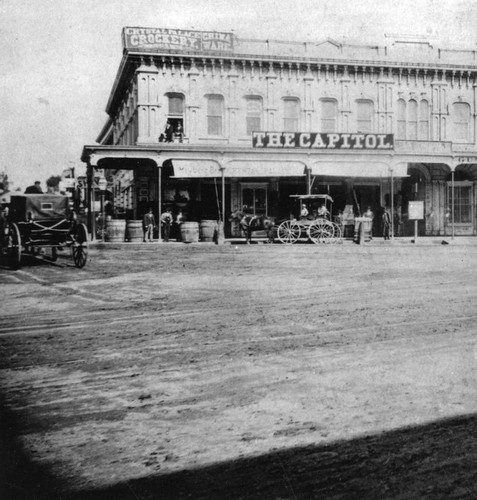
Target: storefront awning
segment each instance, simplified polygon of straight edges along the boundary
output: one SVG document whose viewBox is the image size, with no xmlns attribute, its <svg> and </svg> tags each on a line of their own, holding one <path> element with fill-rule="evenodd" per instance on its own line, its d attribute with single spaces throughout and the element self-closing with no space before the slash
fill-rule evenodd
<svg viewBox="0 0 477 500">
<path fill-rule="evenodd" d="M 361 161 L 351 162 L 343 162 L 315 162 L 311 167 L 311 174 L 318 176 L 345 177 L 378 178 L 403 177 L 407 177 L 407 163 L 401 163 L 391 166 L 385 163 L 379 162 L 365 162 Z"/>
<path fill-rule="evenodd" d="M 208 178 L 221 177 L 222 175 L 220 168 L 220 164 L 218 162 L 211 160 L 172 160 L 173 170 L 174 174 L 173 177 L 178 178 Z"/>
<path fill-rule="evenodd" d="M 224 176 L 229 178 L 270 177 L 303 177 L 305 174 L 305 165 L 301 162 L 294 161 L 290 162 L 282 162 L 262 160 L 260 161 L 232 160 L 224 165 Z M 222 174 L 219 163 L 213 160 L 181 160 L 172 160 L 175 178 L 202 178 L 221 177 Z"/>
<path fill-rule="evenodd" d="M 229 177 L 303 177 L 305 174 L 305 167 L 304 163 L 296 161 L 284 162 L 286 161 L 260 160 L 255 161 L 233 160 L 225 165 L 225 176 Z"/>
</svg>

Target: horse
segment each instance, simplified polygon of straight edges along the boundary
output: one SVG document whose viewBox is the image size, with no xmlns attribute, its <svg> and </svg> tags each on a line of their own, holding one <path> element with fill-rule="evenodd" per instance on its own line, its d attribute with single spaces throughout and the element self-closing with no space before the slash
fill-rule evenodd
<svg viewBox="0 0 477 500">
<path fill-rule="evenodd" d="M 257 231 L 266 231 L 267 233 L 268 243 L 274 243 L 274 221 L 264 215 L 260 215 L 248 214 L 239 210 L 232 212 L 229 220 L 230 222 L 237 221 L 241 230 L 242 230 L 245 235 L 247 244 L 251 244 L 252 232 Z"/>
</svg>

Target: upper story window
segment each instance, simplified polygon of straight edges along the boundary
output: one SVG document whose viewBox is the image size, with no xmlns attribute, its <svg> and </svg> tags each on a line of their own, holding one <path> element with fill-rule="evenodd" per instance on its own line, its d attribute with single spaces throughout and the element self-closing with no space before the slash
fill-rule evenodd
<svg viewBox="0 0 477 500">
<path fill-rule="evenodd" d="M 424 99 L 419 102 L 413 98 L 407 102 L 403 99 L 399 99 L 397 102 L 397 138 L 404 140 L 429 140 L 430 132 L 430 109 L 428 101 Z"/>
<path fill-rule="evenodd" d="M 184 95 L 175 93 L 171 93 L 167 94 L 168 102 L 168 108 L 167 121 L 170 126 L 166 128 L 165 134 L 166 136 L 166 140 L 169 141 L 169 135 L 172 134 L 174 139 L 181 138 L 184 133 Z"/>
<path fill-rule="evenodd" d="M 246 134 L 251 135 L 253 131 L 261 131 L 262 111 L 262 99 L 259 97 L 246 97 Z"/>
<path fill-rule="evenodd" d="M 299 101 L 296 99 L 286 98 L 283 100 L 284 106 L 284 131 L 291 132 L 297 132 L 299 127 Z"/>
<path fill-rule="evenodd" d="M 406 139 L 406 102 L 402 99 L 397 100 L 397 139 Z"/>
<path fill-rule="evenodd" d="M 430 109 L 429 104 L 427 100 L 420 100 L 419 119 L 419 140 L 429 140 L 430 132 L 430 126 L 429 128 L 430 120 Z"/>
<path fill-rule="evenodd" d="M 408 112 L 407 135 L 407 139 L 412 140 L 417 140 L 417 132 L 418 110 L 418 106 L 416 100 L 411 99 L 408 103 Z"/>
<path fill-rule="evenodd" d="M 338 102 L 334 99 L 321 99 L 320 102 L 320 131 L 324 133 L 325 132 L 337 132 L 338 112 Z"/>
<path fill-rule="evenodd" d="M 219 95 L 211 95 L 213 94 L 207 96 L 207 131 L 208 135 L 219 136 L 223 135 L 224 115 L 224 100 L 223 96 Z"/>
<path fill-rule="evenodd" d="M 465 103 L 454 103 L 452 108 L 453 126 L 453 137 L 455 141 L 465 142 L 469 142 L 470 130 L 470 108 L 469 104 Z"/>
<path fill-rule="evenodd" d="M 369 133 L 373 131 L 373 126 L 374 104 L 371 100 L 357 100 L 357 131 L 361 133 Z"/>
</svg>

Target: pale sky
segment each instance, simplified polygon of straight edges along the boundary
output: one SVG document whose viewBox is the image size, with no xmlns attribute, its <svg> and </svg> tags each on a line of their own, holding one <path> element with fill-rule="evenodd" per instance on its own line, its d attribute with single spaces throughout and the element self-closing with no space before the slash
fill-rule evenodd
<svg viewBox="0 0 477 500">
<path fill-rule="evenodd" d="M 477 0 L 294 0 L 121 0 L 0 0 L 0 100 L 2 108 L 0 115 L 0 172 L 6 171 L 14 185 L 23 189 L 35 180 L 41 180 L 44 189 L 47 177 L 61 174 L 63 169 L 74 166 L 80 171 L 85 166 L 79 161 L 84 144 L 93 144 L 107 119 L 105 108 L 122 55 L 121 31 L 124 26 L 158 27 L 203 30 L 234 31 L 238 37 L 248 38 L 314 41 L 329 37 L 341 41 L 384 44 L 384 33 L 424 35 L 447 46 L 477 48 Z"/>
</svg>

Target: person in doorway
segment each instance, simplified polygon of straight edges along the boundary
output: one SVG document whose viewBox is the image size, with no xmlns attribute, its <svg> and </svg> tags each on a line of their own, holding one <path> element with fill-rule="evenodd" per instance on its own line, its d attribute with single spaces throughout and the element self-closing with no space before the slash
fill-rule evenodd
<svg viewBox="0 0 477 500">
<path fill-rule="evenodd" d="M 155 221 L 152 209 L 148 209 L 150 210 L 144 215 L 143 224 L 144 237 L 143 241 L 146 242 L 152 242 L 153 240 Z"/>
<path fill-rule="evenodd" d="M 167 121 L 164 134 L 165 138 L 165 142 L 173 142 L 173 138 L 174 132 L 172 125 L 170 122 L 171 121 Z"/>
<path fill-rule="evenodd" d="M 173 220 L 173 218 L 172 213 L 169 211 L 171 210 L 167 210 L 161 214 L 161 222 L 163 238 L 165 242 L 168 242 L 170 237 L 171 224 Z"/>
<path fill-rule="evenodd" d="M 172 233 L 172 237 L 179 241 L 181 240 L 181 225 L 184 221 L 184 216 L 181 210 L 179 210 L 176 216 L 173 224 Z"/>
<path fill-rule="evenodd" d="M 372 241 L 373 234 L 374 218 L 374 214 L 372 211 L 370 206 L 368 206 L 367 209 L 363 215 L 368 218 L 371 219 L 370 228 L 370 234 L 369 236 Z"/>
<path fill-rule="evenodd" d="M 398 209 L 395 209 L 393 217 L 394 227 L 394 235 L 395 237 L 399 237 L 401 234 L 401 230 L 400 232 L 402 222 L 401 219 L 401 217 Z"/>
<path fill-rule="evenodd" d="M 25 191 L 25 194 L 42 194 L 43 192 L 41 188 L 41 184 L 40 181 L 36 181 L 33 185 L 27 187 Z"/>
<path fill-rule="evenodd" d="M 175 131 L 174 132 L 174 141 L 182 143 L 183 141 L 183 132 L 182 125 L 179 123 L 178 123 Z"/>
<path fill-rule="evenodd" d="M 391 224 L 391 216 L 389 211 L 387 207 L 382 207 L 382 228 L 383 236 L 384 240 L 389 240 L 390 238 Z"/>
</svg>

